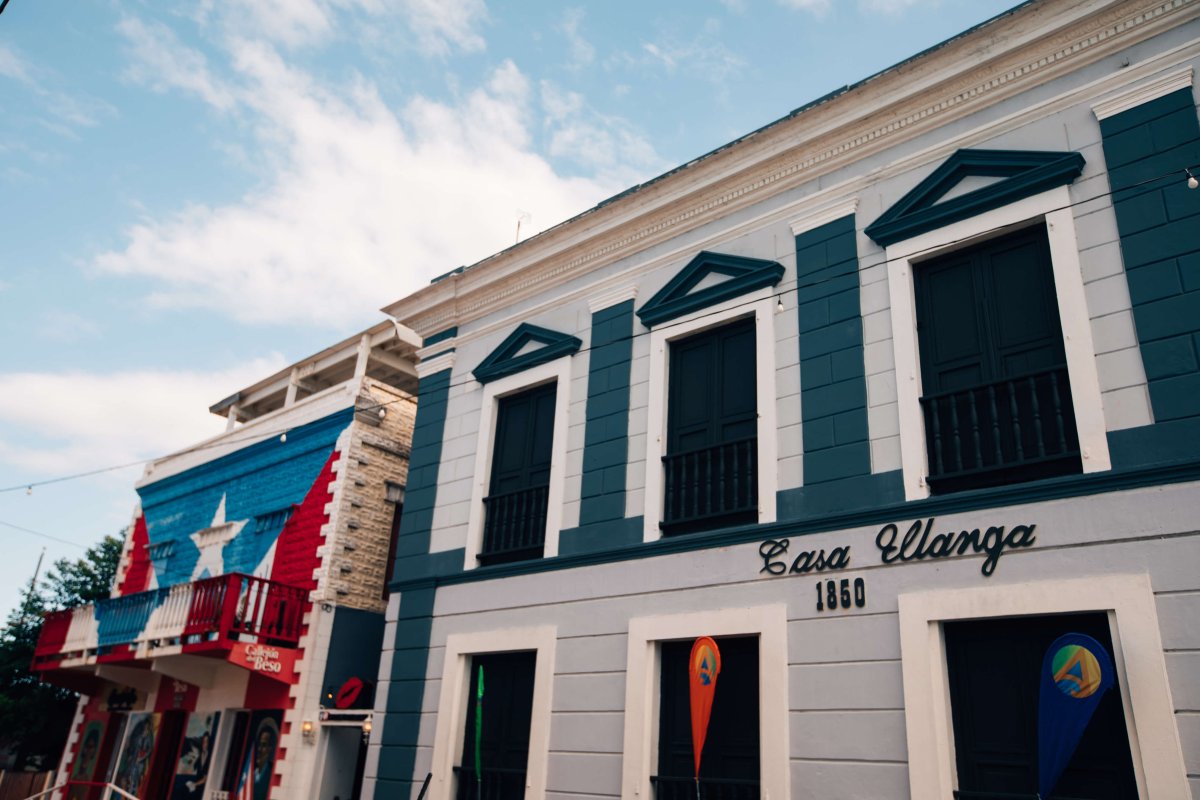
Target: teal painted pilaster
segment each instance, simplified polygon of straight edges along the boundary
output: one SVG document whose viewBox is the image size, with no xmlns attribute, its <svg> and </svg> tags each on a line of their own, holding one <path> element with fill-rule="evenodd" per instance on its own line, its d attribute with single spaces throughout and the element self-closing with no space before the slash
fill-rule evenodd
<svg viewBox="0 0 1200 800">
<path fill-rule="evenodd" d="M 414 778 L 415 758 L 436 587 L 430 580 L 428 585 L 419 589 L 407 588 L 401 593 L 399 613 L 394 639 L 383 646 L 394 650 L 388 690 L 387 712 L 382 721 L 382 747 L 374 797 L 410 796 Z M 462 569 L 463 550 L 434 554 L 429 553 L 433 513 L 435 505 L 450 383 L 451 369 L 421 378 L 404 508 L 398 539 L 394 576 L 396 583 L 433 578 L 439 574 Z"/>
<path fill-rule="evenodd" d="M 1187 189 L 1183 169 L 1189 166 L 1195 175 L 1200 164 L 1200 129 L 1192 90 L 1187 87 L 1100 121 L 1100 127 L 1132 306 L 1155 422 L 1162 423 L 1200 417 L 1200 257 L 1195 243 L 1200 226 L 1200 190 Z"/>
<path fill-rule="evenodd" d="M 870 474 L 866 387 L 854 218 L 852 214 L 796 236 L 799 328 L 804 456 L 804 480 L 805 486 Z"/>
<path fill-rule="evenodd" d="M 640 522 L 630 524 L 625 518 L 625 491 L 628 456 L 628 432 L 633 320 L 633 301 L 629 300 L 596 312 L 592 316 L 592 323 L 579 528 L 563 531 L 560 537 L 560 553 L 567 554 L 614 547 L 640 540 Z"/>
</svg>

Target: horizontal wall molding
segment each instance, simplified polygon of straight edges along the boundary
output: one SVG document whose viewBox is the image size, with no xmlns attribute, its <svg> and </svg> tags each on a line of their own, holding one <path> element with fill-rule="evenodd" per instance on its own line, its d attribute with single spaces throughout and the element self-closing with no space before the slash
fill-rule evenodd
<svg viewBox="0 0 1200 800">
<path fill-rule="evenodd" d="M 806 519 L 750 525 L 713 532 L 666 538 L 633 546 L 474 569 L 467 572 L 423 577 L 413 581 L 396 581 L 388 588 L 402 592 L 417 587 L 458 584 L 612 563 L 729 546 L 776 538 L 832 532 L 896 521 L 1063 499 L 1200 480 L 1200 459 L 1161 466 L 1069 476 L 1024 484 L 961 493 Z"/>
</svg>

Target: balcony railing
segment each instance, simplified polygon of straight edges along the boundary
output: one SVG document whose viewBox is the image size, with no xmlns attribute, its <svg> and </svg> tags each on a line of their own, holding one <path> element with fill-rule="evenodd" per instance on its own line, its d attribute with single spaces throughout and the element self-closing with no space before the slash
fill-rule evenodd
<svg viewBox="0 0 1200 800">
<path fill-rule="evenodd" d="M 455 800 L 518 800 L 525 797 L 526 779 L 526 769 L 484 768 L 479 774 L 479 781 L 476 780 L 476 773 L 472 768 L 455 766 L 454 772 L 457 778 Z"/>
<path fill-rule="evenodd" d="M 730 524 L 755 521 L 758 507 L 758 464 L 757 437 L 753 437 L 667 456 L 662 458 L 665 474 L 664 518 L 661 526 L 666 534 L 686 532 L 714 526 L 721 523 Z"/>
<path fill-rule="evenodd" d="M 929 460 L 929 485 L 936 491 L 950 491 L 1081 472 L 1080 451 L 1067 370 L 1062 367 L 1024 376 L 921 398 Z"/>
<path fill-rule="evenodd" d="M 541 557 L 544 546 L 549 487 L 545 485 L 501 494 L 494 494 L 484 499 L 485 513 L 483 544 L 479 558 L 481 563 L 490 564 Z"/>
<path fill-rule="evenodd" d="M 251 576 L 236 573 L 109 599 L 63 611 L 48 612 L 35 650 L 34 669 L 53 669 L 64 661 L 92 663 L 97 659 L 149 658 L 171 647 L 181 650 L 229 649 L 234 641 L 249 641 L 293 647 L 299 640 L 307 592 L 303 589 Z"/>
<path fill-rule="evenodd" d="M 303 607 L 307 594 L 305 590 L 255 577 L 236 573 L 194 582 L 188 618 L 183 630 L 184 637 L 224 637 L 236 639 L 246 636 L 283 645 L 295 645 L 299 639 Z"/>
<path fill-rule="evenodd" d="M 760 800 L 760 782 L 756 780 L 703 778 L 699 782 L 699 800 Z M 673 777 L 651 776 L 650 780 L 654 791 L 655 800 L 697 800 L 697 787 L 693 777 Z"/>
</svg>

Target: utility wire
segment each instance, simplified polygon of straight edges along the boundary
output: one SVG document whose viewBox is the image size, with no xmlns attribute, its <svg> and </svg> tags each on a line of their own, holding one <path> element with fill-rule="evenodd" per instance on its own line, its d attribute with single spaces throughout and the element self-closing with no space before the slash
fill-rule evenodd
<svg viewBox="0 0 1200 800">
<path fill-rule="evenodd" d="M 0 520 L 0 526 L 12 529 L 21 532 L 46 539 L 86 550 L 87 546 L 48 534 Z"/>
<path fill-rule="evenodd" d="M 82 478 L 145 464 L 167 457 L 177 457 L 213 448 L 256 443 L 283 436 L 293 429 L 289 428 L 244 437 L 221 439 L 171 453 L 165 456 L 99 468 L 94 470 L 0 488 L 0 494 L 23 490 L 28 492 L 33 488 Z M 1156 191 L 1161 187 L 1145 188 L 1138 193 L 1134 190 L 1183 174 L 1185 178 L 1190 176 L 1190 170 L 1200 170 L 1200 165 L 1189 165 L 1112 190 L 1104 192 L 1051 209 L 1046 213 L 1063 210 L 1117 195 L 1124 201 Z M 942 251 L 948 247 L 1012 227 L 1011 225 L 1002 225 L 905 254 L 902 259 L 908 260 L 932 252 Z M 656 326 L 656 330 L 663 330 L 762 302 L 761 298 L 692 317 L 684 321 L 670 322 Z M 834 276 L 795 285 L 769 295 L 770 299 L 781 300 L 784 296 L 840 279 L 845 276 Z M 371 405 L 354 407 L 356 412 L 376 411 L 401 401 L 414 402 L 411 397 L 403 396 Z M 858 272 L 900 260 L 884 258 L 864 264 L 861 260 L 856 268 Z M 633 333 L 607 343 L 603 347 L 651 335 L 651 331 Z M 447 385 L 446 390 L 474 384 L 474 378 Z M 1174 257 L 1186 256 L 1200 252 L 1200 247 L 1177 253 Z M 591 352 L 595 346 L 580 347 L 575 353 Z"/>
</svg>

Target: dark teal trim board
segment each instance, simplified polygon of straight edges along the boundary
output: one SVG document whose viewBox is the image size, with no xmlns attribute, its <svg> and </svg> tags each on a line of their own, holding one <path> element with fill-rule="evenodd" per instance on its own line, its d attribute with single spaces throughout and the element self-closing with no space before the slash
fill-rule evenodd
<svg viewBox="0 0 1200 800">
<path fill-rule="evenodd" d="M 886 211 L 863 232 L 883 247 L 985 212 L 1073 181 L 1081 173 L 1085 163 L 1083 156 L 1076 152 L 1062 152 L 961 149 L 944 162 L 931 174 Z M 938 202 L 964 179 L 969 177 L 995 177 L 1003 179 L 946 201 Z"/>
<path fill-rule="evenodd" d="M 472 373 L 481 384 L 512 375 L 563 356 L 573 354 L 581 348 L 582 342 L 579 338 L 527 323 L 522 323 L 489 354 Z M 543 345 L 537 349 L 518 355 L 526 347 L 532 343 Z"/>
<path fill-rule="evenodd" d="M 1131 304 L 1155 421 L 1163 422 L 1200 416 L 1200 257 L 1196 244 L 1200 223 L 1200 190 L 1187 189 L 1183 167 L 1200 165 L 1200 130 L 1192 88 L 1178 90 L 1106 119 L 1100 125 Z"/>
<path fill-rule="evenodd" d="M 766 286 L 774 286 L 783 278 L 785 268 L 777 262 L 740 256 L 702 251 L 639 309 L 637 314 L 644 326 L 650 327 L 702 309 Z M 725 275 L 727 280 L 698 291 L 693 291 L 698 284 L 711 274 Z"/>
<path fill-rule="evenodd" d="M 628 300 L 592 314 L 591 340 L 587 394 L 579 524 L 581 529 L 599 523 L 621 520 L 625 514 L 625 490 L 627 469 L 633 320 L 633 300 Z"/>
<path fill-rule="evenodd" d="M 433 344 L 453 338 L 457 337 L 458 331 L 457 325 L 448 328 L 430 335 L 423 339 L 423 346 L 427 347 Z"/>
<path fill-rule="evenodd" d="M 811 498 L 822 491 L 819 484 L 871 474 L 867 410 L 867 394 L 855 224 L 855 216 L 848 215 L 796 236 L 798 339 L 802 390 L 800 400 L 803 424 L 805 494 Z"/>
</svg>

